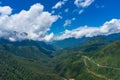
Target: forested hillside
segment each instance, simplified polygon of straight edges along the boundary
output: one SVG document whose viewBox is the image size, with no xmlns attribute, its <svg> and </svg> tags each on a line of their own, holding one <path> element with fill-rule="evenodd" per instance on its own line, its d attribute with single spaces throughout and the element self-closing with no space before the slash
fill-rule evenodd
<svg viewBox="0 0 120 80">
<path fill-rule="evenodd" d="M 119 50 L 120 46 L 120 41 L 116 41 L 114 42 L 109 44 L 103 47 L 103 46 L 96 51 L 96 49 L 91 49 L 91 50 L 90 54 L 89 52 L 85 50 L 84 52 L 76 53 L 71 49 L 71 51 L 69 48 L 69 53 L 71 52 L 72 55 L 68 54 L 67 57 L 64 58 L 63 54 L 60 58 L 60 60 L 56 58 L 55 59 L 59 60 L 56 62 L 57 64 L 55 68 L 56 72 L 60 73 L 58 74 L 65 77 L 68 78 L 66 79 L 73 78 L 76 80 L 82 80 L 80 79 L 85 80 L 120 80 L 120 67 L 119 62 L 120 62 L 119 58 L 120 48 Z M 65 55 L 67 54 L 67 51 L 64 51 Z M 93 42 L 96 43 L 96 41 Z M 91 44 L 93 44 L 92 42 Z M 84 49 L 84 46 L 83 47 Z M 91 53 L 92 52 L 94 53 Z"/>
<path fill-rule="evenodd" d="M 62 80 L 62 78 L 61 78 L 52 71 L 50 67 L 48 67 L 43 64 L 39 62 L 29 60 L 25 59 L 12 55 L 12 54 L 5 51 L 0 51 L 0 80 Z"/>
<path fill-rule="evenodd" d="M 79 80 L 120 80 L 120 67 L 119 63 L 120 61 L 119 57 L 120 49 L 120 41 L 118 40 L 112 42 L 108 40 L 104 39 L 100 37 L 98 37 L 89 40 L 82 44 L 77 47 L 71 48 L 60 49 L 55 51 L 55 49 L 51 54 L 50 52 L 50 56 L 45 53 L 37 46 L 32 44 L 33 45 L 17 45 L 9 43 L 0 45 L 0 79 L 3 80 L 62 80 L 66 79 L 68 80 L 74 78 L 72 79 Z"/>
</svg>

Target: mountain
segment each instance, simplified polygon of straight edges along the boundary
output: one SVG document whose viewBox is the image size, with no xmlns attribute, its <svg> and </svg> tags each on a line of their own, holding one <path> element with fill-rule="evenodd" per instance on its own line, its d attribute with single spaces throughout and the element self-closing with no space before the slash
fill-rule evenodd
<svg viewBox="0 0 120 80">
<path fill-rule="evenodd" d="M 55 56 L 55 58 L 67 58 L 68 56 L 72 56 L 76 54 L 80 54 L 84 52 L 88 54 L 90 54 L 94 53 L 98 50 L 107 45 L 110 43 L 111 43 L 111 42 L 101 37 L 94 37 L 96 38 L 92 38 L 78 46 L 71 48 L 66 48 L 58 50 L 52 53 L 53 56 Z"/>
<path fill-rule="evenodd" d="M 120 40 L 116 41 L 103 48 L 103 49 L 98 52 L 96 52 L 98 53 L 94 55 L 93 58 L 97 60 L 97 62 L 100 62 L 98 63 L 110 66 L 119 67 L 120 66 L 119 62 L 120 62 L 119 56 L 120 58 Z"/>
<path fill-rule="evenodd" d="M 43 42 L 37 41 L 28 40 L 13 42 L 7 41 L 9 40 L 1 39 L 0 42 L 0 80 L 66 80 L 72 79 L 79 80 L 120 80 L 120 63 L 119 65 L 120 59 L 119 60 L 120 54 L 120 41 L 119 34 L 112 34 L 114 35 L 104 36 L 100 36 L 89 38 L 85 38 L 76 46 L 75 47 L 72 43 L 72 48 L 71 45 L 68 41 L 70 47 L 68 47 L 61 49 L 60 48 L 56 50 L 55 49 L 52 45 L 47 44 Z M 78 43 L 80 39 L 79 38 L 78 42 L 76 41 L 75 45 L 76 44 Z M 70 41 L 75 40 L 77 39 L 70 39 L 72 40 Z"/>
<path fill-rule="evenodd" d="M 120 40 L 116 41 L 114 41 L 114 42 L 106 46 L 99 51 L 91 58 L 94 62 L 92 63 L 97 64 L 97 68 L 95 69 L 96 68 L 91 68 L 91 70 L 99 74 L 101 74 L 108 78 L 112 80 L 120 80 L 120 66 L 119 61 L 120 63 L 120 57 L 119 59 L 120 55 Z"/>
<path fill-rule="evenodd" d="M 88 40 L 88 38 L 84 38 L 86 37 L 77 39 L 73 38 L 70 38 L 62 40 L 56 41 L 52 41 L 54 42 L 50 43 L 58 48 L 63 48 L 61 49 L 69 47 L 71 48 L 77 46 L 78 46 Z"/>
<path fill-rule="evenodd" d="M 25 47 L 30 46 L 34 46 L 34 48 L 37 47 L 41 53 L 43 53 L 50 57 L 52 52 L 55 51 L 55 48 L 51 45 L 44 43 L 46 42 L 38 41 L 28 40 L 18 41 L 12 42 L 8 40 L 4 39 L 0 39 L 0 44 L 3 45 L 7 45 L 5 44 L 9 45 L 8 44 L 12 46 L 18 47 L 23 46 Z"/>
<path fill-rule="evenodd" d="M 16 55 L 17 56 L 22 57 L 33 60 L 44 61 L 49 60 L 49 57 L 39 50 L 39 48 L 35 46 L 15 46 L 11 44 L 3 44 L 5 45 L 0 45 L 0 50 L 6 51 L 11 53 L 12 54 Z"/>
<path fill-rule="evenodd" d="M 78 53 L 75 53 L 73 49 L 69 49 L 69 53 L 63 51 L 62 56 L 61 55 L 57 55 L 61 57 L 59 57 L 55 58 L 56 63 L 56 67 L 54 69 L 58 74 L 66 78 L 67 79 L 74 78 L 76 80 L 82 80 L 80 79 L 85 80 L 120 80 L 120 64 L 119 66 L 120 58 L 119 60 L 120 54 L 119 54 L 120 52 L 120 41 L 118 40 L 103 46 L 99 48 L 97 49 L 99 50 L 93 49 L 92 50 L 93 53 L 91 54 L 87 51 L 82 51 Z M 96 43 L 98 41 L 94 41 L 90 42 L 92 41 L 89 42 L 88 40 L 90 46 L 91 45 L 94 43 L 92 42 Z M 85 45 L 88 45 L 88 43 L 85 43 Z M 81 50 L 81 49 L 79 46 L 78 48 Z M 69 54 L 67 55 L 66 55 L 67 53 Z M 64 55 L 64 54 L 65 52 L 65 56 Z M 68 57 L 64 57 L 66 56 Z"/>
<path fill-rule="evenodd" d="M 53 45 L 57 47 L 58 48 L 63 48 L 61 49 L 65 48 L 69 48 L 67 47 L 72 48 L 79 46 L 84 43 L 85 43 L 90 40 L 95 38 L 100 37 L 106 40 L 111 41 L 111 42 L 116 40 L 120 40 L 120 36 L 119 38 L 120 34 L 120 33 L 115 33 L 117 34 L 105 35 L 107 36 L 103 35 L 92 37 L 85 37 L 76 39 L 74 38 L 70 38 L 63 40 L 55 41 L 51 43 Z"/>
<path fill-rule="evenodd" d="M 51 71 L 51 68 L 49 67 L 44 66 L 42 63 L 32 61 L 25 59 L 12 55 L 12 54 L 5 51 L 1 51 L 0 49 L 0 80 L 61 80 L 63 79 Z"/>
</svg>

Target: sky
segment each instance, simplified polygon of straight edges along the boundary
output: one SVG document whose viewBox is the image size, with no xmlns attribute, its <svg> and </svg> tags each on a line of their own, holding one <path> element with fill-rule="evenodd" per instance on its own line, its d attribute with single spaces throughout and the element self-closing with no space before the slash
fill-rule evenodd
<svg viewBox="0 0 120 80">
<path fill-rule="evenodd" d="M 120 32 L 120 0 L 0 0 L 0 38 L 10 39 L 8 40 L 13 41 L 28 39 L 43 41 L 50 42 L 48 41 L 58 40 L 62 40 L 64 39 L 74 37 L 72 38 L 91 37 L 99 35 L 107 35 Z"/>
</svg>

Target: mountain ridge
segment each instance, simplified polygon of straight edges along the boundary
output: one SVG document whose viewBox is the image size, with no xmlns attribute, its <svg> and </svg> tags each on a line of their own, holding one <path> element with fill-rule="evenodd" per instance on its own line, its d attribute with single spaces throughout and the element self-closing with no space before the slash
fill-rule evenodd
<svg viewBox="0 0 120 80">
<path fill-rule="evenodd" d="M 102 38 L 111 42 L 115 41 L 116 40 L 120 40 L 120 36 L 119 38 L 120 34 L 120 33 L 117 33 L 108 35 L 103 35 L 92 37 L 84 37 L 76 39 L 77 38 L 69 38 L 64 40 L 54 41 L 51 43 L 52 45 L 57 46 L 57 47 L 62 49 L 65 48 L 71 48 L 76 47 L 90 40 L 98 37 L 98 38 Z"/>
<path fill-rule="evenodd" d="M 2 70 L 0 72 L 0 79 L 5 80 L 6 80 L 7 77 L 7 80 L 22 80 L 34 80 L 32 79 L 39 80 L 62 80 L 66 79 L 68 80 L 72 78 L 73 78 L 76 80 L 108 80 L 110 79 L 115 80 L 119 80 L 120 78 L 120 71 L 115 69 L 120 67 L 119 63 L 120 61 L 119 57 L 120 49 L 120 45 L 119 34 L 117 35 L 114 34 L 114 35 L 106 37 L 104 36 L 100 36 L 92 38 L 89 39 L 82 43 L 82 44 L 75 47 L 71 47 L 55 50 L 54 51 L 54 47 L 43 42 L 39 42 L 29 41 L 28 40 L 20 42 L 4 42 L 4 40 L 0 40 L 0 66 Z M 89 58 L 85 58 L 82 56 L 85 56 Z M 46 51 L 45 52 L 43 51 L 42 50 L 42 49 Z M 5 79 L 5 75 L 7 75 L 7 76 Z M 51 53 L 48 52 L 51 51 Z"/>
</svg>

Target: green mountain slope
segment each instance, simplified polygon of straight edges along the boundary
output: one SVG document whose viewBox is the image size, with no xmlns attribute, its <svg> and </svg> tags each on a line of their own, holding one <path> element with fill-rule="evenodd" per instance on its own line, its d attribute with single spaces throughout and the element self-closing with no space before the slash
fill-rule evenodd
<svg viewBox="0 0 120 80">
<path fill-rule="evenodd" d="M 48 61 L 49 59 L 49 57 L 47 55 L 40 51 L 38 47 L 34 46 L 15 46 L 11 44 L 3 44 L 5 45 L 0 45 L 0 50 L 3 50 L 11 53 L 17 56 L 23 57 L 31 60 L 36 60 L 44 62 L 44 61 Z"/>
<path fill-rule="evenodd" d="M 119 61 L 120 63 L 120 57 L 119 59 L 120 55 L 120 41 L 116 41 L 111 44 L 103 48 L 101 51 L 97 52 L 98 53 L 94 55 L 93 58 L 95 58 L 97 61 L 98 62 L 101 64 L 115 67 L 120 67 Z"/>
<path fill-rule="evenodd" d="M 40 41 L 26 40 L 13 42 L 10 41 L 5 39 L 0 39 L 0 44 L 3 45 L 9 44 L 15 46 L 15 47 L 22 46 L 35 46 L 43 53 L 50 57 L 52 52 L 56 50 L 55 49 L 53 46 L 41 41 Z"/>
<path fill-rule="evenodd" d="M 0 47 L 0 80 L 63 80 L 65 79 L 70 80 L 68 79 L 73 78 L 76 80 L 120 80 L 120 63 L 119 65 L 120 59 L 120 41 L 110 41 L 100 37 L 95 37 L 97 38 L 93 38 L 87 41 L 83 44 L 79 45 L 78 47 L 61 49 L 54 52 L 54 49 L 50 48 L 51 47 L 43 44 L 45 43 L 42 43 L 38 46 L 32 42 L 29 44 L 27 44 L 27 42 L 23 45 L 24 44 L 19 44 L 18 46 L 18 42 L 16 45 L 12 43 L 6 44 L 1 44 Z M 54 53 L 49 53 L 49 51 Z"/>
<path fill-rule="evenodd" d="M 70 51 L 72 55 L 67 55 L 69 56 L 68 57 L 56 59 L 59 61 L 56 62 L 57 64 L 55 68 L 55 71 L 59 73 L 60 75 L 65 77 L 69 79 L 70 78 L 75 78 L 75 80 L 82 80 L 80 79 L 85 80 L 120 80 L 120 63 L 119 65 L 120 59 L 120 41 L 116 41 L 112 43 L 109 43 L 111 44 L 104 46 L 106 47 L 102 46 L 101 48 L 98 48 L 98 50 L 94 49 L 89 53 L 88 51 L 82 52 L 82 51 L 79 53 L 74 53 L 74 51 L 69 49 L 69 54 L 70 54 Z M 91 45 L 94 43 L 90 41 L 89 44 L 89 45 Z M 88 44 L 87 42 L 85 45 L 86 47 Z M 93 52 L 91 56 L 90 53 L 92 52 Z M 93 42 L 96 43 L 96 41 Z M 80 46 L 79 49 L 81 49 Z M 63 55 L 62 52 L 61 54 Z M 76 50 L 78 50 L 77 48 Z"/>
<path fill-rule="evenodd" d="M 20 58 L 10 54 L 11 53 L 9 53 L 5 51 L 0 51 L 0 80 L 61 80 L 63 79 L 59 77 L 59 76 L 52 72 L 53 71 L 49 68 L 40 63 L 32 61 L 27 60 L 27 59 Z"/>
<path fill-rule="evenodd" d="M 99 37 L 95 37 L 97 38 L 93 38 L 78 46 L 73 48 L 67 48 L 60 50 L 58 50 L 54 52 L 53 53 L 52 55 L 56 57 L 54 58 L 66 58 L 70 56 L 74 56 L 74 55 L 83 53 L 84 51 L 84 54 L 90 54 L 90 55 L 94 53 L 103 47 L 109 44 L 111 42 L 107 40 L 104 40 L 106 39 Z"/>
</svg>

